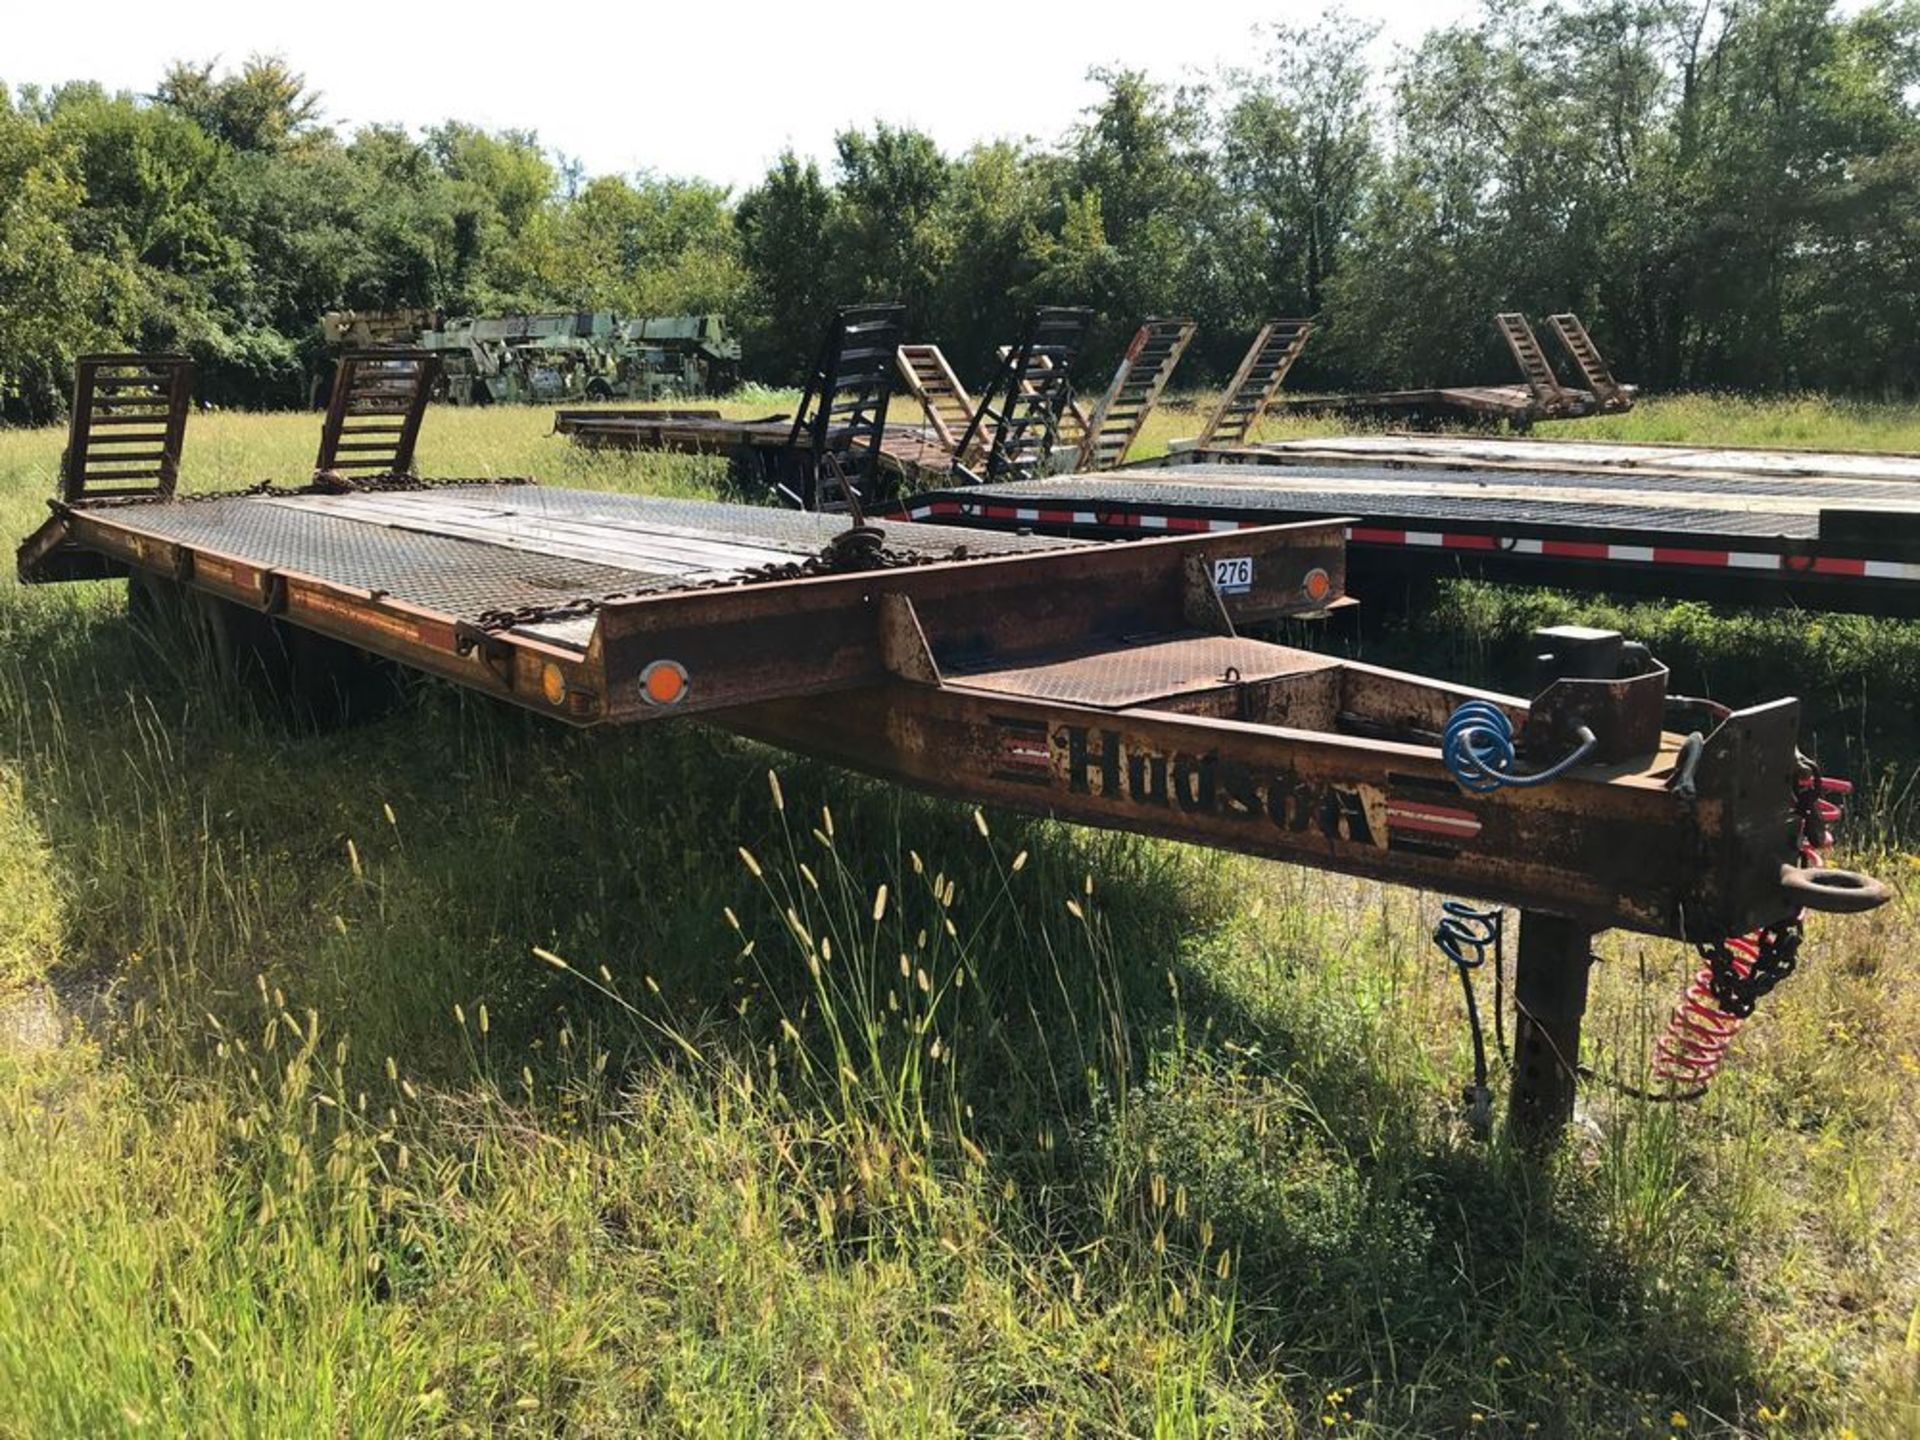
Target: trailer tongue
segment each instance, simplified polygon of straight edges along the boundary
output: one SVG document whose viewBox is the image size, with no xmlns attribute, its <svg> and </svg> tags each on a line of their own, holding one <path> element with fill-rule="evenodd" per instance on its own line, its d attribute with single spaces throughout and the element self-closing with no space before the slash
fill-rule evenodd
<svg viewBox="0 0 1920 1440">
<path fill-rule="evenodd" d="M 1614 926 L 1713 946 L 1747 934 L 1784 934 L 1802 911 L 1868 909 L 1887 898 L 1878 883 L 1842 870 L 1805 868 L 1816 779 L 1795 747 L 1798 704 L 1788 699 L 1704 721 L 1669 705 L 1666 670 L 1615 634 L 1546 631 L 1543 688 L 1529 703 L 1255 639 L 1252 629 L 1345 604 L 1342 520 L 1129 543 L 1090 543 L 702 503 L 546 489 L 511 480 L 428 484 L 404 476 L 348 483 L 329 476 L 316 485 L 225 496 L 66 497 L 19 554 L 28 582 L 128 573 L 185 597 L 259 643 L 296 626 L 581 726 L 691 716 L 932 792 L 1518 906 L 1522 911 L 1513 1123 L 1530 1139 L 1551 1135 L 1570 1112 L 1592 932 Z"/>
</svg>

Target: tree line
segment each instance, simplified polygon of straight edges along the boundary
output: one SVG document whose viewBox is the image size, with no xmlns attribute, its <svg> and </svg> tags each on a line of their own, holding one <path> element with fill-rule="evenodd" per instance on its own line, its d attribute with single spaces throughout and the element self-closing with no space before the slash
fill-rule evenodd
<svg viewBox="0 0 1920 1440">
<path fill-rule="evenodd" d="M 258 56 L 236 70 L 176 63 L 146 96 L 108 92 L 92 82 L 0 90 L 0 416 L 39 420 L 57 414 L 73 356 L 98 348 L 184 349 L 200 361 L 202 393 L 221 404 L 300 404 L 325 309 L 427 306 L 454 314 L 563 309 L 727 313 L 745 336 L 747 374 L 777 383 L 797 376 L 831 305 L 869 297 L 904 301 L 911 335 L 939 341 L 964 374 L 977 375 L 1033 303 L 1088 304 L 1100 315 L 1096 350 L 1112 351 L 1147 314 L 1191 314 L 1203 327 L 1187 378 L 1223 374 L 1263 318 L 1312 314 L 1322 322 L 1298 385 L 1395 385 L 1494 378 L 1507 369 L 1489 322 L 1495 310 L 1579 310 L 1622 375 L 1647 385 L 1912 394 L 1920 383 L 1920 9 L 1912 0 L 1843 9 L 1830 0 L 1489 0 L 1483 12 L 1383 61 L 1372 28 L 1341 14 L 1261 32 L 1252 62 L 1204 82 L 1171 87 L 1132 70 L 1099 71 L 1100 101 L 1053 143 L 997 141 L 948 155 L 926 134 L 881 124 L 840 135 L 828 166 L 787 152 L 743 195 L 696 177 L 587 175 L 528 134 L 448 122 L 420 133 L 376 124 L 343 135 L 287 60 Z"/>
</svg>

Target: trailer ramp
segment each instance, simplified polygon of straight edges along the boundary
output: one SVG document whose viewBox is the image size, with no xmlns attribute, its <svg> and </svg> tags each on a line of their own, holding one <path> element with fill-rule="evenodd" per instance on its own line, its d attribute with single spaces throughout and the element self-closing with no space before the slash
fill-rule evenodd
<svg viewBox="0 0 1920 1440">
<path fill-rule="evenodd" d="M 1302 319 L 1273 319 L 1261 327 L 1196 441 L 1197 447 L 1243 444 L 1263 419 L 1315 328 L 1311 321 Z"/>
<path fill-rule="evenodd" d="M 1059 442 L 1061 419 L 1072 398 L 1073 367 L 1094 318 L 1091 309 L 1048 306 L 1035 310 L 1020 341 L 1012 347 L 980 398 L 972 418 L 956 446 L 956 456 L 964 458 L 977 443 L 985 446 L 984 478 L 989 481 L 1043 475 Z M 956 466 L 964 467 L 965 459 L 956 459 Z"/>
<path fill-rule="evenodd" d="M 428 400 L 441 371 L 439 357 L 429 350 L 377 349 L 346 352 L 339 360 L 315 465 L 316 473 L 392 475 L 413 474 L 415 447 Z"/>
<path fill-rule="evenodd" d="M 60 494 L 67 501 L 171 495 L 177 480 L 195 367 L 186 356 L 117 354 L 84 357 L 78 362 L 68 441 L 61 468 Z"/>
<path fill-rule="evenodd" d="M 900 374 L 909 391 L 920 404 L 927 421 L 940 441 L 951 451 L 968 425 L 976 404 L 958 378 L 938 344 L 902 344 L 896 352 Z"/>
<path fill-rule="evenodd" d="M 1600 410 L 1608 413 L 1631 409 L 1633 397 L 1629 389 L 1619 383 L 1579 317 L 1571 312 L 1548 316 L 1549 325 L 1583 377 Z"/>
<path fill-rule="evenodd" d="M 1150 318 L 1140 326 L 1123 356 L 1109 386 L 1090 417 L 1078 447 L 1075 469 L 1109 469 L 1121 463 L 1141 432 L 1177 366 L 1198 330 L 1192 319 Z"/>
<path fill-rule="evenodd" d="M 1571 412 L 1575 402 L 1560 382 L 1526 317 L 1518 312 L 1502 312 L 1495 316 L 1496 328 L 1507 345 L 1533 398 L 1539 417 L 1550 418 Z"/>
</svg>

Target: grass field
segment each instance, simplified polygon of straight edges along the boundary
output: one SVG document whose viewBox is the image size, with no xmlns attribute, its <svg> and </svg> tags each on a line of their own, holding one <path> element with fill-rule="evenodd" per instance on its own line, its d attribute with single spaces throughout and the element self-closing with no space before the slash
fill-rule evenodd
<svg viewBox="0 0 1920 1440">
<path fill-rule="evenodd" d="M 1724 616 L 1694 605 L 1613 608 L 1458 584 L 1358 642 L 1430 670 L 1491 675 L 1540 616 L 1599 613 L 1641 634 L 1716 694 L 1801 690 L 1819 743 L 1872 782 L 1861 863 L 1900 883 L 1896 904 L 1868 917 L 1815 922 L 1801 968 L 1742 1035 L 1733 1065 L 1699 1106 L 1644 1107 L 1593 1085 L 1585 1125 L 1548 1171 L 1466 1138 L 1456 1102 L 1468 1059 L 1457 982 L 1425 939 L 1439 898 L 923 800 L 689 725 L 582 736 L 424 684 L 390 718 L 346 732 L 301 735 L 143 649 L 114 586 L 24 587 L 0 579 L 0 1435 L 751 1435 L 1910 1436 L 1920 1432 L 1920 959 L 1911 841 L 1920 627 L 1804 615 Z M 713 463 L 582 454 L 548 437 L 544 410 L 435 411 L 421 453 L 429 473 L 533 473 L 549 483 L 708 493 Z M 1679 398 L 1577 433 L 1920 449 L 1915 410 Z M 1688 967 L 1677 945 L 1606 936 L 1590 1032 L 1597 1067 L 1634 1079 Z M 297 478 L 311 459 L 315 417 L 210 415 L 190 427 L 190 486 Z M 61 436 L 0 431 L 0 533 L 23 535 L 44 511 Z M 1190 418 L 1171 411 L 1148 439 L 1160 446 Z"/>
</svg>

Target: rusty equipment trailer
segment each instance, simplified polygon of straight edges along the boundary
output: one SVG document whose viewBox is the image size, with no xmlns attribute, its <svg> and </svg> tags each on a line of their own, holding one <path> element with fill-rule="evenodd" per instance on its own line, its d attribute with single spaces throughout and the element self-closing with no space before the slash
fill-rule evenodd
<svg viewBox="0 0 1920 1440">
<path fill-rule="evenodd" d="M 1349 515 L 1350 566 L 1363 585 L 1410 575 L 1467 575 L 1568 588 L 1910 617 L 1920 615 L 1920 459 L 1906 457 L 1442 437 L 1361 436 L 1191 451 L 1107 474 L 928 492 L 902 503 L 906 518 L 1091 537 L 1212 531 Z"/>
<path fill-rule="evenodd" d="M 1593 932 L 1615 926 L 1728 951 L 1729 936 L 1770 935 L 1761 952 L 1790 962 L 1801 910 L 1860 910 L 1886 899 L 1877 882 L 1840 870 L 1802 868 L 1817 781 L 1794 745 L 1799 706 L 1792 699 L 1707 717 L 1668 696 L 1666 670 L 1615 634 L 1567 630 L 1545 636 L 1541 692 L 1529 703 L 1254 639 L 1253 629 L 1344 604 L 1345 552 L 1339 520 L 1117 544 L 840 519 L 773 509 L 548 489 L 517 480 L 431 482 L 398 476 L 219 495 L 65 495 L 19 555 L 26 582 L 124 574 L 221 628 L 232 650 L 265 649 L 290 632 L 386 658 L 579 727 L 691 717 L 936 793 L 1521 907 L 1511 1125 L 1530 1144 L 1550 1140 L 1571 1113 Z"/>
<path fill-rule="evenodd" d="M 1457 386 L 1324 396 L 1285 397 L 1272 401 L 1269 410 L 1275 414 L 1324 416 L 1329 415 L 1376 422 L 1398 421 L 1417 426 L 1460 424 L 1485 428 L 1503 425 L 1524 432 L 1539 420 L 1572 419 L 1632 409 L 1635 388 L 1617 381 L 1577 315 L 1559 314 L 1549 317 L 1550 328 L 1591 388 L 1568 387 L 1560 381 L 1525 316 L 1515 312 L 1501 312 L 1494 322 L 1522 375 L 1522 384 Z"/>
</svg>

